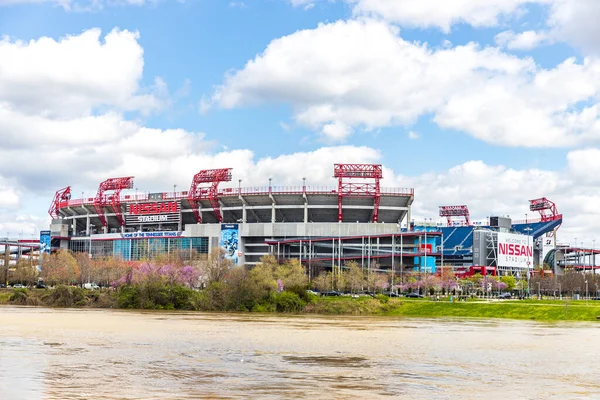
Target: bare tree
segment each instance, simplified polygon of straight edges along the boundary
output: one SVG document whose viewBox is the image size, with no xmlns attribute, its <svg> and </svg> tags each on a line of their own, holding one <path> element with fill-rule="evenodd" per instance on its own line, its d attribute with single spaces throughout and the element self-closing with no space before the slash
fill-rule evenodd
<svg viewBox="0 0 600 400">
<path fill-rule="evenodd" d="M 233 266 L 233 261 L 224 257 L 225 252 L 222 248 L 218 248 L 211 250 L 207 260 L 201 265 L 202 275 L 201 279 L 207 284 L 215 282 L 222 282 L 224 279 L 227 273 Z"/>
</svg>

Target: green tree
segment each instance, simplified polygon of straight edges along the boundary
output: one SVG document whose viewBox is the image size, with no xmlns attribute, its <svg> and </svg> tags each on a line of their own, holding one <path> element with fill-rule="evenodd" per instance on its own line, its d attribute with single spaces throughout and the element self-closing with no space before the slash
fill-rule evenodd
<svg viewBox="0 0 600 400">
<path fill-rule="evenodd" d="M 280 279 L 283 284 L 284 290 L 296 293 L 303 297 L 308 285 L 308 278 L 305 270 L 300 261 L 296 259 L 292 259 L 287 261 L 281 265 L 280 265 L 275 268 L 274 275 L 275 279 Z"/>
<path fill-rule="evenodd" d="M 350 292 L 355 293 L 362 289 L 365 284 L 365 277 L 363 272 L 359 266 L 356 261 L 350 261 L 347 265 L 347 270 L 345 271 L 346 279 L 346 287 Z"/>
<path fill-rule="evenodd" d="M 249 275 L 256 296 L 261 299 L 265 299 L 269 297 L 271 293 L 275 293 L 277 290 L 277 283 L 274 274 L 274 269 L 277 268 L 277 262 L 273 256 L 266 256 L 261 259 L 261 263 L 252 268 Z"/>
<path fill-rule="evenodd" d="M 513 290 L 516 287 L 517 283 L 516 279 L 514 276 L 510 275 L 505 275 L 507 276 L 502 276 L 499 280 L 507 285 L 507 288 L 505 288 L 509 291 Z"/>
</svg>

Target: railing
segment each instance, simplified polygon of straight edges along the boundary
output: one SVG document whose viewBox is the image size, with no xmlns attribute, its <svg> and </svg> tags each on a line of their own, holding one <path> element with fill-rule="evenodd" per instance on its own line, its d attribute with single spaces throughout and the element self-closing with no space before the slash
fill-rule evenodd
<svg viewBox="0 0 600 400">
<path fill-rule="evenodd" d="M 337 186 L 299 186 L 257 186 L 253 187 L 223 188 L 218 191 L 219 196 L 238 196 L 267 195 L 270 193 L 274 195 L 280 195 L 289 194 L 300 195 L 304 193 L 308 195 L 322 194 L 329 195 L 333 194 L 337 195 Z M 75 199 L 59 203 L 59 208 L 82 206 L 93 206 L 95 197 L 87 197 L 89 198 Z M 407 196 L 414 195 L 414 189 L 410 188 L 381 188 L 381 195 Z M 143 192 L 145 193 L 121 195 L 120 202 L 135 202 L 150 201 L 149 192 Z M 156 201 L 187 199 L 188 191 L 181 192 L 163 192 L 158 194 L 162 195 L 162 199 Z"/>
</svg>

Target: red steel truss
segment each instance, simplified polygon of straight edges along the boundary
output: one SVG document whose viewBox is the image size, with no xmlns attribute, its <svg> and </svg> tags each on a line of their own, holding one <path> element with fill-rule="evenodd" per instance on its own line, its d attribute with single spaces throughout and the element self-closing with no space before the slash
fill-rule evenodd
<svg viewBox="0 0 600 400">
<path fill-rule="evenodd" d="M 62 202 L 69 201 L 71 197 L 71 186 L 66 187 L 56 191 L 55 195 L 48 212 L 52 219 L 58 218 L 60 205 Z"/>
<path fill-rule="evenodd" d="M 110 206 L 113 210 L 122 226 L 124 225 L 124 220 L 122 215 L 120 197 L 121 190 L 126 189 L 133 189 L 133 177 L 122 177 L 120 178 L 111 178 L 106 180 L 99 185 L 98 191 L 94 201 L 94 207 L 103 226 L 107 227 L 107 221 L 104 212 L 104 208 Z M 106 191 L 113 191 L 113 194 L 107 194 Z"/>
<path fill-rule="evenodd" d="M 378 222 L 378 216 L 380 201 L 380 179 L 382 179 L 382 166 L 379 164 L 334 164 L 334 177 L 338 179 L 338 221 L 342 223 L 343 219 L 342 202 L 344 197 L 374 197 L 373 222 Z M 374 183 L 368 182 L 357 183 L 344 181 L 346 179 L 374 180 Z"/>
<path fill-rule="evenodd" d="M 446 217 L 448 225 L 451 226 L 453 217 L 464 217 L 465 219 L 466 226 L 471 226 L 470 217 L 470 213 L 467 205 L 458 205 L 454 206 L 439 206 L 439 217 Z"/>
<path fill-rule="evenodd" d="M 188 195 L 188 200 L 198 223 L 202 223 L 202 217 L 199 208 L 199 200 L 208 199 L 212 207 L 218 222 L 222 222 L 222 218 L 219 201 L 218 200 L 218 186 L 220 182 L 232 181 L 231 168 L 221 168 L 223 169 L 202 170 L 194 176 Z"/>
<path fill-rule="evenodd" d="M 544 197 L 532 200 L 530 200 L 530 211 L 537 211 L 540 213 L 542 222 L 547 222 L 552 221 L 558 219 L 562 217 L 562 215 L 558 214 L 557 208 L 554 202 L 551 201 Z"/>
<path fill-rule="evenodd" d="M 530 200 L 530 210 L 539 212 L 541 217 L 541 222 L 548 222 L 560 219 L 562 218 L 562 214 L 559 214 L 555 203 L 551 201 L 544 197 L 545 198 L 541 198 Z M 556 232 L 560 226 L 559 226 L 553 230 L 555 231 L 548 232 L 546 235 L 548 237 L 553 237 Z"/>
</svg>

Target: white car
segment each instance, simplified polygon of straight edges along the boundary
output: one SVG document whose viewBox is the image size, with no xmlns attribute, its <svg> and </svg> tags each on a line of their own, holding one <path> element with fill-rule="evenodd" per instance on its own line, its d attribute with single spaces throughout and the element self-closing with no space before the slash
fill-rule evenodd
<svg viewBox="0 0 600 400">
<path fill-rule="evenodd" d="M 25 286 L 21 284 L 15 284 L 14 283 L 13 288 L 25 288 Z"/>
</svg>

